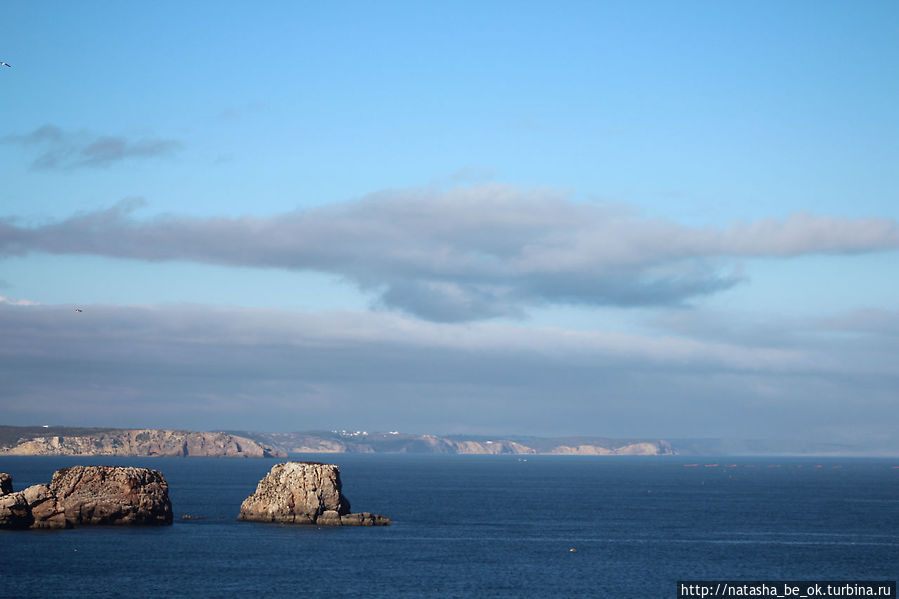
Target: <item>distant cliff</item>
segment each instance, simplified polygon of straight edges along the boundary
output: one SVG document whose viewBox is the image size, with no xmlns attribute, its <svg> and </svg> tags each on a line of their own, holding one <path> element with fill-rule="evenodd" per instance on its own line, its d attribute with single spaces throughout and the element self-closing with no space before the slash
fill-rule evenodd
<svg viewBox="0 0 899 599">
<path fill-rule="evenodd" d="M 133 430 L 99 429 L 67 429 L 63 427 L 0 427 L 0 455 L 58 455 L 81 456 L 156 456 L 179 457 L 286 457 L 286 453 L 258 441 L 242 436 L 219 432 L 201 432 L 151 429 Z"/>
<path fill-rule="evenodd" d="M 327 431 L 285 433 L 263 433 L 242 431 L 206 432 L 149 429 L 137 430 L 48 427 L 18 427 L 0 426 L 0 455 L 136 456 L 205 457 L 287 457 L 288 453 L 376 453 L 526 455 L 676 455 L 677 451 L 665 440 L 619 439 L 584 437 L 550 438 L 526 437 L 482 437 L 419 435 L 395 432 Z"/>
<path fill-rule="evenodd" d="M 397 432 L 379 433 L 336 431 L 323 432 L 271 433 L 240 433 L 266 443 L 290 453 L 427 453 L 450 454 L 506 454 L 525 455 L 530 454 L 553 455 L 557 454 L 574 455 L 676 455 L 676 451 L 665 440 L 631 440 L 577 437 L 567 438 L 505 438 L 459 437 L 405 434 Z"/>
</svg>

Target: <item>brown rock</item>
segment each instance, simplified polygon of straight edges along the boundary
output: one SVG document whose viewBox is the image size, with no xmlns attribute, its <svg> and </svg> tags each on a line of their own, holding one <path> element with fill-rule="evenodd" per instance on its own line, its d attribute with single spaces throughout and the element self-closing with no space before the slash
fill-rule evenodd
<svg viewBox="0 0 899 599">
<path fill-rule="evenodd" d="M 94 466 L 76 466 L 55 472 L 51 484 L 34 485 L 17 494 L 11 492 L 11 477 L 0 478 L 2 489 L 10 491 L 0 496 L 0 528 L 66 528 L 76 524 L 172 524 L 172 514 L 166 481 L 158 471 L 141 468 Z"/>
<path fill-rule="evenodd" d="M 337 511 L 329 510 L 324 512 L 315 520 L 315 524 L 322 525 L 341 525 L 342 521 L 341 515 Z"/>
<path fill-rule="evenodd" d="M 56 496 L 57 512 L 62 512 L 68 524 L 105 524 L 128 525 L 136 524 L 153 525 L 171 524 L 173 519 L 171 505 L 168 495 L 168 485 L 160 472 L 144 468 L 99 466 L 77 466 L 55 471 L 48 492 Z"/>
<path fill-rule="evenodd" d="M 341 517 L 340 524 L 345 526 L 349 525 L 364 526 L 371 526 L 390 525 L 391 523 L 390 519 L 384 516 L 367 512 L 360 513 L 348 514 Z"/>
<path fill-rule="evenodd" d="M 64 511 L 59 504 L 55 494 L 48 485 L 40 484 L 26 488 L 23 492 L 33 518 L 32 528 L 67 528 L 72 526 L 66 520 Z"/>
<path fill-rule="evenodd" d="M 9 494 L 13 492 L 12 485 L 12 476 L 7 473 L 0 473 L 0 497 Z"/>
<path fill-rule="evenodd" d="M 275 465 L 266 477 L 259 482 L 256 492 L 243 501 L 238 520 L 300 524 L 333 525 L 390 525 L 390 519 L 370 514 L 350 514 L 350 503 L 342 494 L 339 470 L 338 466 L 309 462 L 289 462 Z"/>
<path fill-rule="evenodd" d="M 8 493 L 0 497 L 0 529 L 19 529 L 28 528 L 33 522 L 33 518 L 23 492 Z"/>
</svg>

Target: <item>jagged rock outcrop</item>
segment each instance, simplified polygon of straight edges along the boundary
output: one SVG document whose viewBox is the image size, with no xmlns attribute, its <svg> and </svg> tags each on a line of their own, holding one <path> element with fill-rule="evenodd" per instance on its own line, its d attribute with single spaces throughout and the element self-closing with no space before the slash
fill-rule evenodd
<svg viewBox="0 0 899 599">
<path fill-rule="evenodd" d="M 210 457 L 286 457 L 286 453 L 248 438 L 221 432 L 202 432 L 147 429 L 135 430 L 103 431 L 91 434 L 71 436 L 63 435 L 38 436 L 22 440 L 11 447 L 0 449 L 0 454 L 17 455 L 123 456 Z"/>
<path fill-rule="evenodd" d="M 48 488 L 55 495 L 67 522 L 74 524 L 171 524 L 173 519 L 171 505 L 168 495 L 168 485 L 160 471 L 144 468 L 96 466 L 77 466 L 56 471 Z"/>
<path fill-rule="evenodd" d="M 172 509 L 168 494 L 168 486 L 161 472 L 145 468 L 98 466 L 76 466 L 55 472 L 49 485 L 44 484 L 34 485 L 20 492 L 0 495 L 0 528 L 63 528 L 84 524 L 129 525 L 163 525 L 172 523 Z"/>
<path fill-rule="evenodd" d="M 12 487 L 12 477 L 7 473 L 0 473 L 0 529 L 10 529 L 27 528 L 33 523 L 33 518 L 26 499 L 23 492 L 13 492 Z"/>
<path fill-rule="evenodd" d="M 367 512 L 352 514 L 348 500 L 341 493 L 342 485 L 338 466 L 308 462 L 288 462 L 275 465 L 259 483 L 256 492 L 245 499 L 241 506 L 238 520 L 313 525 L 353 525 L 360 526 L 389 525 L 391 521 L 387 517 Z"/>
<path fill-rule="evenodd" d="M 48 485 L 40 484 L 31 486 L 24 490 L 23 494 L 31 512 L 33 521 L 29 527 L 34 528 L 70 528 L 74 523 L 67 520 L 64 508 L 59 502 L 56 494 Z"/>
</svg>

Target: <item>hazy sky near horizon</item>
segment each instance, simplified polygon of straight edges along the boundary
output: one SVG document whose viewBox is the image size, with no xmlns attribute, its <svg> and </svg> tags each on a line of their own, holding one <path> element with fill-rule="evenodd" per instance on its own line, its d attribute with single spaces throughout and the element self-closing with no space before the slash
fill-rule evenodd
<svg viewBox="0 0 899 599">
<path fill-rule="evenodd" d="M 340 428 L 445 433 L 585 434 L 612 437 L 798 438 L 899 448 L 899 68 L 899 6 L 894 2 L 487 2 L 422 3 L 178 2 L 13 2 L 5 4 L 0 49 L 0 131 L 0 418 L 5 423 L 289 431 Z"/>
</svg>

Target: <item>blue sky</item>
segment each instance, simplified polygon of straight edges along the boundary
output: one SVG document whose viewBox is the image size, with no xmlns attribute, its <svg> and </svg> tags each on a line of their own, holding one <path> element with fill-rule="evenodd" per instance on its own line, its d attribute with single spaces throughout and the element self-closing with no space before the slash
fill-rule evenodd
<svg viewBox="0 0 899 599">
<path fill-rule="evenodd" d="M 899 448 L 897 378 L 899 202 L 899 9 L 893 2 L 656 2 L 226 3 L 9 2 L 0 32 L 0 102 L 0 331 L 4 331 L 0 415 L 5 422 L 282 430 L 334 428 L 623 436 L 800 437 Z"/>
</svg>

